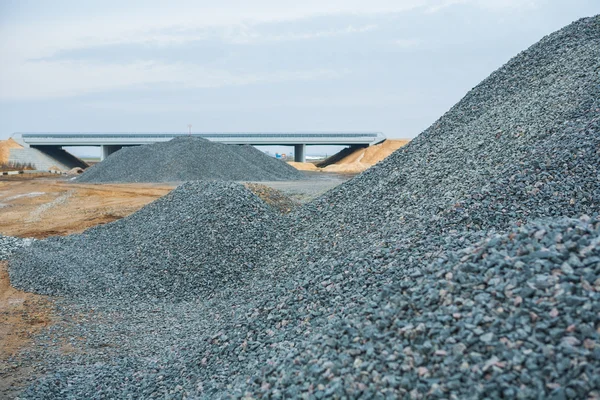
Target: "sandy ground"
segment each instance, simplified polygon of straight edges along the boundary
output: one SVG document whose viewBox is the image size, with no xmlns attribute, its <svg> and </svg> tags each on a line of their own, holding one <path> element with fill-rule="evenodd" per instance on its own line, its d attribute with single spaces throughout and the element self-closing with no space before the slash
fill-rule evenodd
<svg viewBox="0 0 600 400">
<path fill-rule="evenodd" d="M 136 211 L 143 206 L 164 195 L 173 189 L 174 185 L 148 184 L 110 184 L 104 185 L 82 184 L 74 184 L 62 179 L 21 179 L 0 181 L 0 233 L 14 236 L 42 238 L 55 235 L 64 235 L 81 232 L 90 227 L 119 219 Z"/>
<path fill-rule="evenodd" d="M 7 140 L 0 141 L 0 164 L 7 163 L 9 158 L 10 153 L 10 149 L 17 148 L 21 148 L 23 147 L 11 138 L 10 138 Z"/>
<path fill-rule="evenodd" d="M 365 148 L 352 153 L 334 164 L 326 166 L 323 169 L 328 172 L 349 173 L 358 173 L 363 171 L 383 160 L 393 153 L 393 152 L 407 144 L 408 144 L 409 140 L 405 139 L 399 140 L 387 140 L 382 143 Z"/>
<path fill-rule="evenodd" d="M 93 226 L 114 221 L 130 214 L 158 198 L 163 196 L 175 188 L 177 184 L 76 184 L 64 179 L 48 178 L 35 178 L 23 176 L 19 178 L 0 180 L 0 233 L 13 236 L 42 238 L 81 232 Z M 258 182 L 280 191 L 294 200 L 303 203 L 308 201 L 351 178 L 353 175 L 305 172 L 306 178 L 298 181 Z"/>
<path fill-rule="evenodd" d="M 25 384 L 27 380 L 31 378 L 32 372 L 29 368 L 21 366 L 17 360 L 12 358 L 19 350 L 32 342 L 35 334 L 52 323 L 53 318 L 51 301 L 44 296 L 24 292 L 14 289 L 10 285 L 7 269 L 7 262 L 0 262 L 0 398 L 13 398 L 15 389 Z"/>
<path fill-rule="evenodd" d="M 297 169 L 303 171 L 317 171 L 321 170 L 313 163 L 309 162 L 302 162 L 288 161 L 287 163 Z"/>
</svg>

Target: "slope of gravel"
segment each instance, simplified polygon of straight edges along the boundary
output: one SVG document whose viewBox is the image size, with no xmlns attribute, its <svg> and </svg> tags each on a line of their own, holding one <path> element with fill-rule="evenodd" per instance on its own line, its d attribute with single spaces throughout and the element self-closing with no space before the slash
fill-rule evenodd
<svg viewBox="0 0 600 400">
<path fill-rule="evenodd" d="M 186 183 L 132 215 L 110 224 L 94 227 L 79 235 L 51 238 L 36 243 L 30 251 L 15 255 L 11 261 L 11 281 L 15 286 L 49 295 L 92 296 L 108 296 L 112 298 L 144 297 L 177 299 L 201 296 L 218 289 L 223 284 L 234 285 L 243 283 L 244 277 L 252 272 L 259 263 L 267 263 L 274 250 L 264 244 L 280 241 L 285 233 L 279 226 L 279 212 L 261 201 L 257 196 L 240 184 L 223 182 L 198 182 Z"/>
<path fill-rule="evenodd" d="M 102 258 L 101 250 L 121 253 L 123 245 L 112 224 L 96 228 L 94 250 L 69 244 L 81 237 L 59 239 L 52 245 L 40 242 L 18 253 L 9 266 L 17 286 L 66 296 L 61 305 L 64 317 L 78 316 L 77 323 L 62 325 L 48 332 L 42 343 L 73 342 L 80 351 L 66 355 L 46 344 L 31 359 L 44 358 L 45 376 L 25 391 L 24 398 L 231 398 L 336 398 L 600 398 L 600 87 L 600 20 L 599 16 L 579 21 L 541 40 L 486 79 L 420 136 L 375 167 L 287 215 L 279 215 L 270 237 L 261 238 L 266 225 L 255 222 L 244 234 L 253 239 L 242 242 L 236 222 L 245 212 L 230 217 L 226 231 L 221 226 L 222 209 L 232 203 L 243 208 L 260 201 L 240 186 L 209 183 L 171 194 L 182 201 L 168 213 L 189 212 L 192 204 L 219 218 L 202 230 L 203 239 L 213 230 L 235 243 L 251 243 L 259 254 L 253 273 L 244 273 L 242 258 L 211 243 L 222 274 L 205 284 L 197 274 L 190 284 L 198 296 L 180 296 L 187 286 L 168 285 L 168 295 L 153 289 L 160 278 L 143 270 L 160 271 L 173 242 L 139 261 L 139 275 L 111 280 L 128 298 L 127 303 L 88 286 L 79 266 L 88 257 L 101 261 L 102 279 L 134 261 Z M 146 232 L 172 229 L 150 205 L 148 218 L 129 217 L 147 249 Z M 182 234 L 192 248 L 174 247 L 183 257 L 207 246 L 194 237 L 195 228 Z M 44 272 L 43 264 L 60 264 L 60 271 Z M 40 265 L 41 274 L 23 273 L 32 265 Z M 51 282 L 54 273 L 60 276 L 62 287 Z M 64 253 L 38 252 L 45 246 Z M 215 191 L 223 201 L 213 201 Z"/>
<path fill-rule="evenodd" d="M 91 167 L 74 181 L 79 182 L 97 183 L 118 182 L 177 182 L 201 180 L 249 181 L 271 181 L 300 179 L 304 176 L 292 167 L 281 161 L 268 156 L 252 146 L 237 146 L 211 142 L 205 139 L 192 137 L 179 137 L 166 142 L 134 147 L 126 147 L 110 155 L 106 160 Z"/>
<path fill-rule="evenodd" d="M 5 236 L 0 233 L 0 261 L 8 259 L 14 252 L 23 247 L 29 246 L 33 241 L 35 239 L 27 238 L 21 238 L 9 236 Z"/>
</svg>

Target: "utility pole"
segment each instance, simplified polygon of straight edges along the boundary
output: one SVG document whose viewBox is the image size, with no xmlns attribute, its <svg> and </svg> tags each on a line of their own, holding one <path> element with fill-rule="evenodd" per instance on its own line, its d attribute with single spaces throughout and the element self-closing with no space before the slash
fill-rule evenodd
<svg viewBox="0 0 600 400">
<path fill-rule="evenodd" d="M 191 136 L 191 132 L 192 124 L 188 124 L 187 127 L 188 125 L 189 133 L 190 138 Z"/>
</svg>

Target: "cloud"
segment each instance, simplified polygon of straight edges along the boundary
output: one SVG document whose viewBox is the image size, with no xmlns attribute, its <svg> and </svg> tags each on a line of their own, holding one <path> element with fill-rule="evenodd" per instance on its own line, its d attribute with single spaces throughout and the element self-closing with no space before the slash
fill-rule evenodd
<svg viewBox="0 0 600 400">
<path fill-rule="evenodd" d="M 537 7 L 539 2 L 538 0 L 441 0 L 426 7 L 426 13 L 435 13 L 453 6 L 462 5 L 468 5 L 484 9 L 490 9 L 494 10 L 505 9 L 532 8 Z"/>
<path fill-rule="evenodd" d="M 147 61 L 123 64 L 103 64 L 69 61 L 42 61 L 21 65 L 13 65 L 14 70 L 19 68 L 19 72 L 0 75 L 0 100 L 20 100 L 74 96 L 89 93 L 107 91 L 130 87 L 142 87 L 147 85 L 162 84 L 185 88 L 206 88 L 292 81 L 304 81 L 320 79 L 336 79 L 348 72 L 344 70 L 310 69 L 281 71 L 274 73 L 256 73 L 232 72 L 219 69 L 212 69 L 193 64 L 177 63 L 171 64 Z"/>
<path fill-rule="evenodd" d="M 11 50 L 30 58 L 48 57 L 58 51 L 77 48 L 128 43 L 170 45 L 199 40 L 214 39 L 215 33 L 231 41 L 243 42 L 243 35 L 268 40 L 268 36 L 255 34 L 254 28 L 262 24 L 296 21 L 310 18 L 349 15 L 362 17 L 401 13 L 421 8 L 434 7 L 439 4 L 446 4 L 448 0 L 371 0 L 367 2 L 360 0 L 306 0 L 299 2 L 276 0 L 256 0 L 252 2 L 241 2 L 233 0 L 223 0 L 216 5 L 206 6 L 199 2 L 185 1 L 173 2 L 171 6 L 165 7 L 163 2 L 147 0 L 142 7 L 130 6 L 136 2 L 106 1 L 97 9 L 85 9 L 85 14 L 77 13 L 78 7 L 53 18 L 41 18 L 32 23 L 19 23 L 20 21 L 3 21 L 0 25 L 0 50 Z M 312 36 L 352 33 L 352 29 L 366 29 L 362 26 L 327 32 L 313 32 Z M 53 2 L 41 6 L 37 12 L 43 14 L 54 10 L 60 5 Z M 275 34 L 273 40 L 294 40 L 294 34 L 278 38 Z M 311 38 L 311 33 L 298 32 L 296 38 Z M 18 44 L 18 49 L 13 48 Z"/>
<path fill-rule="evenodd" d="M 226 0 L 206 6 L 207 2 L 180 1 L 166 7 L 164 1 L 152 0 L 127 2 L 108 0 L 96 4 L 78 3 L 76 7 L 62 0 L 49 3 L 41 3 L 38 9 L 28 9 L 18 17 L 0 19 L 0 54 L 4 55 L 0 68 L 0 98 L 7 100 L 76 96 L 84 93 L 106 91 L 129 86 L 164 83 L 201 87 L 213 87 L 312 79 L 333 79 L 340 74 L 339 68 L 332 66 L 331 55 L 324 47 L 314 50 L 310 41 L 340 40 L 334 58 L 347 56 L 355 45 L 363 51 L 355 62 L 367 58 L 369 34 L 379 30 L 381 21 L 387 22 L 395 15 L 414 11 L 434 13 L 457 4 L 469 4 L 479 8 L 521 3 L 517 0 L 359 0 L 306 0 L 302 2 L 259 0 L 248 2 Z M 181 49 L 197 43 L 211 44 L 194 59 L 190 57 L 170 60 L 168 56 L 177 52 L 169 52 L 164 58 L 151 54 L 156 48 Z M 381 33 L 380 42 L 387 46 L 406 49 L 415 47 L 421 42 L 415 38 L 385 39 Z M 268 57 L 278 55 L 273 63 L 252 63 L 250 50 L 241 51 L 234 46 L 260 48 L 257 56 Z M 297 59 L 288 49 L 298 49 L 305 55 L 314 55 L 312 60 Z M 277 64 L 277 60 L 286 60 L 286 56 L 292 58 L 293 62 Z M 220 60 L 218 65 L 209 62 L 211 55 Z M 123 49 L 132 51 L 130 57 L 122 57 Z M 279 43 L 278 53 L 268 53 Z M 280 50 L 289 43 L 287 51 Z M 227 47 L 228 53 L 219 49 Z M 308 42 L 302 48 L 300 42 Z"/>
<path fill-rule="evenodd" d="M 418 39 L 397 39 L 393 41 L 394 45 L 400 48 L 404 49 L 417 47 L 420 43 L 421 41 Z"/>
<path fill-rule="evenodd" d="M 280 34 L 265 34 L 251 31 L 247 32 L 243 35 L 232 35 L 225 39 L 227 41 L 236 44 L 250 44 L 270 42 L 280 42 L 304 40 L 310 40 L 337 37 L 341 36 L 368 32 L 377 29 L 378 25 L 374 24 L 369 24 L 356 27 L 350 25 L 345 28 L 303 32 Z"/>
</svg>

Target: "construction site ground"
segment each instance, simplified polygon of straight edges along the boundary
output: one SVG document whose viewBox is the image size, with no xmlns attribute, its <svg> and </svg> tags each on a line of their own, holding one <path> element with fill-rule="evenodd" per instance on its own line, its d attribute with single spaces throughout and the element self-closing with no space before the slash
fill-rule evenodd
<svg viewBox="0 0 600 400">
<path fill-rule="evenodd" d="M 171 191 L 177 184 L 136 183 L 132 184 L 80 184 L 74 183 L 65 178 L 17 176 L 0 180 L 0 234 L 13 236 L 41 238 L 56 235 L 64 235 L 81 232 L 90 227 L 119 219 L 132 213 L 147 204 Z M 351 178 L 351 175 L 312 173 L 307 172 L 305 180 L 293 181 L 259 182 L 278 190 L 299 202 L 305 202 Z"/>
<path fill-rule="evenodd" d="M 169 193 L 177 184 L 158 184 L 150 183 L 128 184 L 80 184 L 71 182 L 69 178 L 41 174 L 1 177 L 0 182 L 0 234 L 41 239 L 53 236 L 79 233 L 93 226 L 111 222 L 131 214 L 152 201 Z M 7 269 L 7 262 L 0 262 L 0 398 L 13 397 L 17 388 L 22 386 L 35 376 L 35 372 L 23 367 L 18 360 L 18 351 L 33 344 L 36 333 L 55 322 L 52 311 L 52 300 L 46 297 L 20 291 L 11 287 Z M 298 203 L 304 203 L 349 179 L 353 175 L 306 173 L 306 179 L 297 181 L 265 182 L 250 186 L 262 198 L 261 185 L 277 189 Z"/>
<path fill-rule="evenodd" d="M 13 398 L 16 393 L 16 389 L 26 385 L 27 381 L 32 379 L 34 372 L 30 367 L 25 367 L 14 357 L 20 349 L 31 344 L 35 335 L 42 329 L 53 323 L 52 303 L 48 298 L 14 289 L 10 284 L 7 268 L 7 262 L 0 260 L 0 398 Z"/>
<path fill-rule="evenodd" d="M 41 238 L 56 235 L 64 235 L 83 231 L 89 227 L 113 221 L 128 215 L 172 190 L 176 186 L 153 184 L 114 184 L 106 185 L 74 184 L 65 179 L 47 178 L 25 178 L 0 180 L 0 234 L 13 236 Z"/>
<path fill-rule="evenodd" d="M 51 236 L 64 235 L 81 232 L 90 227 L 110 222 L 128 215 L 172 190 L 175 185 L 143 184 L 128 184 L 100 185 L 74 184 L 67 180 L 41 174 L 4 177 L 0 180 L 0 233 L 6 235 L 43 239 Z M 11 286 L 7 269 L 7 262 L 0 261 L 0 398 L 13 398 L 16 388 L 23 386 L 36 374 L 28 368 L 23 367 L 16 356 L 21 349 L 32 344 L 36 333 L 54 322 L 52 311 L 52 301 L 46 297 L 17 290 Z"/>
</svg>

